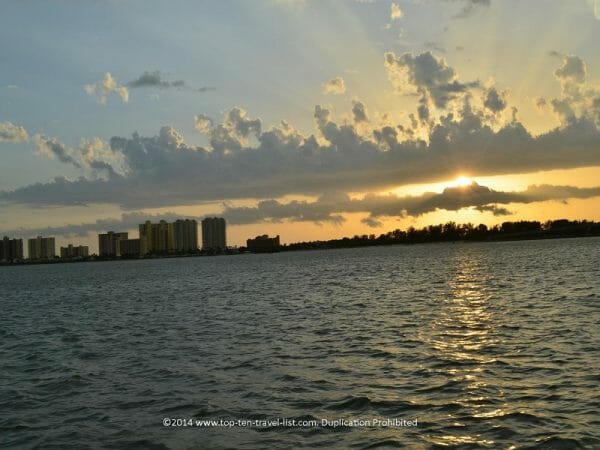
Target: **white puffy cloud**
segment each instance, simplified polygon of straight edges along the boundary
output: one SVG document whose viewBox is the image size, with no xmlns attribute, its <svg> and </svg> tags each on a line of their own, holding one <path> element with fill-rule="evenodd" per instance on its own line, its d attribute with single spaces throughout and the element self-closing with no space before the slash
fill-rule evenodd
<svg viewBox="0 0 600 450">
<path fill-rule="evenodd" d="M 222 123 L 210 129 L 208 134 L 212 150 L 217 153 L 227 153 L 239 151 L 247 145 L 251 137 L 257 138 L 261 135 L 262 123 L 261 119 L 250 119 L 247 115 L 246 111 L 239 107 L 235 107 L 226 113 Z"/>
<path fill-rule="evenodd" d="M 327 94 L 340 95 L 346 92 L 346 88 L 344 80 L 340 75 L 326 82 L 323 86 L 323 93 Z"/>
<path fill-rule="evenodd" d="M 394 21 L 399 19 L 403 17 L 403 12 L 400 7 L 397 3 L 392 3 L 390 6 L 390 20 Z"/>
<path fill-rule="evenodd" d="M 0 122 L 0 142 L 4 141 L 17 143 L 26 141 L 28 138 L 28 134 L 25 128 L 21 126 L 16 125 L 10 122 L 6 121 L 7 122 Z"/>
<path fill-rule="evenodd" d="M 84 90 L 88 95 L 97 97 L 100 103 L 105 104 L 110 94 L 113 93 L 121 99 L 123 103 L 127 103 L 129 100 L 129 91 L 127 87 L 118 83 L 114 77 L 108 72 L 104 75 L 103 79 L 97 82 L 84 86 Z"/>
<path fill-rule="evenodd" d="M 200 133 L 204 134 L 208 134 L 213 126 L 213 122 L 211 118 L 203 113 L 198 115 L 194 116 L 194 121 L 195 127 Z"/>
<path fill-rule="evenodd" d="M 121 155 L 112 151 L 106 142 L 98 138 L 89 139 L 82 139 L 77 150 L 80 159 L 83 166 L 99 172 L 105 171 L 112 177 L 118 174 L 123 174 L 125 170 Z"/>
</svg>

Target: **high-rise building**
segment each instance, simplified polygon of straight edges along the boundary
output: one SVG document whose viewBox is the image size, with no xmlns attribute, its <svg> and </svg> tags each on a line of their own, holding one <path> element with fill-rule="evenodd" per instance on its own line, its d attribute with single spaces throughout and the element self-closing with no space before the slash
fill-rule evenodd
<svg viewBox="0 0 600 450">
<path fill-rule="evenodd" d="M 142 255 L 149 254 L 160 254 L 169 253 L 175 250 L 173 224 L 162 220 L 158 223 L 154 224 L 149 221 L 139 225 L 140 249 Z"/>
<path fill-rule="evenodd" d="M 202 250 L 219 250 L 221 251 L 226 249 L 226 223 L 224 218 L 211 217 L 213 218 L 206 218 L 202 220 Z"/>
<path fill-rule="evenodd" d="M 106 233 L 98 235 L 99 241 L 99 256 L 104 257 L 118 257 L 121 255 L 120 248 L 120 241 L 124 239 L 128 239 L 128 232 L 116 232 L 110 231 Z"/>
<path fill-rule="evenodd" d="M 60 247 L 60 255 L 61 259 L 84 258 L 89 257 L 89 247 L 80 245 L 78 246 L 73 246 L 72 244 L 68 244 L 68 247 Z"/>
<path fill-rule="evenodd" d="M 139 257 L 141 254 L 140 239 L 124 239 L 119 242 L 120 246 L 120 252 L 122 257 L 131 258 Z"/>
<path fill-rule="evenodd" d="M 174 246 L 176 251 L 181 253 L 184 252 L 193 252 L 198 250 L 198 225 L 196 220 L 188 219 L 178 219 L 173 224 L 173 231 L 175 244 Z"/>
<path fill-rule="evenodd" d="M 275 252 L 279 250 L 280 244 L 280 236 L 278 235 L 275 237 L 271 238 L 267 235 L 260 236 L 255 237 L 257 238 L 247 240 L 247 247 L 250 252 L 259 253 L 266 253 Z"/>
<path fill-rule="evenodd" d="M 56 255 L 55 242 L 55 238 L 51 237 L 45 238 L 41 236 L 36 237 L 28 240 L 28 256 L 30 260 L 41 260 L 54 259 Z"/>
<path fill-rule="evenodd" d="M 6 236 L 0 241 L 0 261 L 10 262 L 23 259 L 23 243 L 22 239 L 11 239 Z"/>
</svg>

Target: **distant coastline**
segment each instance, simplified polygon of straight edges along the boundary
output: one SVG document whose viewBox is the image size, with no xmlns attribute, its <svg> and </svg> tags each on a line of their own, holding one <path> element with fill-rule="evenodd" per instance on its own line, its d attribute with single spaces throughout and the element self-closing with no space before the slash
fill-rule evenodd
<svg viewBox="0 0 600 450">
<path fill-rule="evenodd" d="M 551 239 L 600 236 L 600 222 L 584 220 L 580 221 L 570 221 L 566 219 L 559 219 L 542 223 L 538 221 L 527 221 L 507 222 L 489 227 L 483 224 L 477 225 L 469 224 L 457 224 L 453 222 L 448 222 L 444 224 L 432 225 L 418 229 L 411 227 L 405 231 L 399 229 L 377 236 L 373 234 L 367 235 L 357 235 L 351 238 L 346 237 L 324 241 L 314 241 L 288 244 L 281 247 L 281 251 L 289 251 L 309 249 L 328 249 L 388 245 L 409 245 L 427 243 L 452 242 L 485 242 Z"/>
<path fill-rule="evenodd" d="M 280 245 L 276 250 L 267 253 L 312 250 L 322 250 L 379 246 L 424 244 L 430 243 L 469 242 L 489 242 L 554 239 L 586 237 L 600 237 L 600 222 L 588 221 L 571 221 L 564 219 L 542 222 L 534 221 L 505 222 L 499 225 L 488 227 L 482 224 L 475 226 L 471 224 L 457 224 L 453 222 L 429 226 L 418 229 L 411 227 L 406 230 L 397 229 L 378 236 L 366 234 L 328 240 L 299 242 Z M 266 253 L 268 252 L 251 252 L 245 247 L 238 247 L 219 252 L 199 250 L 195 252 L 159 254 L 154 254 L 141 257 L 100 257 L 95 254 L 88 257 L 67 259 L 58 257 L 48 260 L 25 260 L 10 262 L 0 262 L 1 266 L 52 264 L 92 262 L 136 260 L 227 255 L 239 255 L 251 253 Z"/>
</svg>

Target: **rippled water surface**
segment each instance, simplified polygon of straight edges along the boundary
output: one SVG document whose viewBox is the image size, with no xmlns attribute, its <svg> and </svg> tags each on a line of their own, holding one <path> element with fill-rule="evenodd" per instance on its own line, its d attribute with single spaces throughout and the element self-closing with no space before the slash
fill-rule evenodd
<svg viewBox="0 0 600 450">
<path fill-rule="evenodd" d="M 11 267 L 0 267 L 0 448 L 241 448 L 510 448 L 600 448 L 600 238 L 480 244 L 441 244 L 253 255 Z M 212 419 L 294 419 L 298 420 L 395 418 L 418 421 L 418 427 L 234 427 L 163 427 L 163 418 Z"/>
</svg>

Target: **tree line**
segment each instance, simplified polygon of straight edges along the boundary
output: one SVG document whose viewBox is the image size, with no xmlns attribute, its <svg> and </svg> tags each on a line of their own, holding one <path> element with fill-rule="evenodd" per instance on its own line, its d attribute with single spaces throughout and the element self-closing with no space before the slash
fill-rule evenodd
<svg viewBox="0 0 600 450">
<path fill-rule="evenodd" d="M 489 227 L 484 224 L 475 225 L 471 223 L 461 224 L 450 222 L 443 224 L 431 225 L 418 229 L 411 226 L 406 230 L 397 229 L 380 235 L 366 234 L 322 241 L 312 241 L 287 244 L 280 247 L 281 251 L 316 249 L 326 249 L 384 245 L 469 241 L 479 242 L 484 241 L 493 241 L 577 237 L 600 236 L 600 222 L 588 221 L 572 221 L 564 219 L 543 222 L 535 221 L 525 221 L 507 222 Z"/>
</svg>

